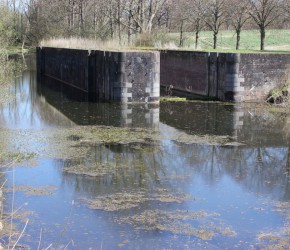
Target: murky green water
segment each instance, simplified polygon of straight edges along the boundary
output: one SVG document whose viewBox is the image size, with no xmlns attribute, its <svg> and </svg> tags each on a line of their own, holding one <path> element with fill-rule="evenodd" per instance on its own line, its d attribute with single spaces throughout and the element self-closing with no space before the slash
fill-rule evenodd
<svg viewBox="0 0 290 250">
<path fill-rule="evenodd" d="M 290 245 L 290 185 L 289 181 L 290 157 L 289 148 L 290 116 L 283 113 L 275 113 L 255 105 L 225 105 L 218 103 L 162 103 L 158 106 L 139 105 L 94 104 L 80 101 L 85 97 L 77 96 L 79 100 L 72 100 L 62 91 L 63 87 L 51 88 L 37 84 L 35 74 L 30 62 L 29 67 L 10 89 L 15 98 L 8 104 L 0 104 L 0 153 L 3 157 L 9 154 L 12 159 L 21 156 L 28 159 L 3 170 L 2 181 L 6 180 L 5 211 L 10 212 L 13 204 L 13 224 L 18 226 L 13 237 L 14 243 L 28 219 L 27 225 L 17 245 L 33 249 L 63 249 L 257 249 L 287 249 Z M 8 236 L 1 239 L 8 244 Z M 9 228 L 10 217 L 6 224 Z"/>
</svg>

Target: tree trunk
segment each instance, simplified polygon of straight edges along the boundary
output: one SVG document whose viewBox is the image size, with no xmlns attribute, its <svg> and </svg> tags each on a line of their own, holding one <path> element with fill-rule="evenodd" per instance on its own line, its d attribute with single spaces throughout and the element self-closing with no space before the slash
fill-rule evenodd
<svg viewBox="0 0 290 250">
<path fill-rule="evenodd" d="M 128 35 L 128 40 L 127 41 L 129 46 L 131 43 L 131 28 L 130 30 L 131 24 L 131 15 L 129 15 L 128 22 L 128 30 L 127 37 Z"/>
<path fill-rule="evenodd" d="M 241 30 L 237 30 L 236 32 L 237 32 L 236 48 L 236 50 L 239 50 L 240 46 L 240 36 Z"/>
<path fill-rule="evenodd" d="M 180 33 L 180 41 L 179 46 L 182 47 L 183 47 L 183 22 L 185 21 L 181 20 Z"/>
<path fill-rule="evenodd" d="M 123 44 L 122 43 L 121 30 L 121 11 L 120 0 L 118 0 L 118 14 L 117 12 L 118 16 L 118 35 L 119 45 Z"/>
<path fill-rule="evenodd" d="M 113 19 L 112 8 L 110 8 L 110 22 L 109 20 L 110 26 L 110 34 L 112 40 L 114 37 L 114 32 L 113 23 Z"/>
<path fill-rule="evenodd" d="M 83 5 L 82 0 L 79 3 L 79 33 L 81 37 L 84 37 L 84 25 L 83 10 Z"/>
<path fill-rule="evenodd" d="M 144 9 L 143 0 L 140 0 L 139 5 L 140 3 L 140 27 L 141 25 L 140 30 L 140 35 L 144 30 Z"/>
<path fill-rule="evenodd" d="M 214 44 L 213 49 L 217 49 L 217 44 L 218 36 L 217 38 L 218 33 L 216 32 L 214 32 Z"/>
<path fill-rule="evenodd" d="M 265 36 L 265 28 L 264 27 L 260 27 L 261 40 L 260 43 L 260 50 L 264 50 L 264 46 Z"/>
<path fill-rule="evenodd" d="M 198 44 L 199 46 L 198 42 L 199 44 L 199 31 L 196 31 L 195 36 L 195 49 L 198 49 Z"/>
<path fill-rule="evenodd" d="M 71 21 L 70 25 L 70 28 L 73 29 L 74 27 L 74 14 L 75 4 L 73 0 L 71 3 L 71 4 L 70 8 L 71 6 L 70 12 L 71 10 L 70 16 L 71 14 L 70 23 Z"/>
</svg>

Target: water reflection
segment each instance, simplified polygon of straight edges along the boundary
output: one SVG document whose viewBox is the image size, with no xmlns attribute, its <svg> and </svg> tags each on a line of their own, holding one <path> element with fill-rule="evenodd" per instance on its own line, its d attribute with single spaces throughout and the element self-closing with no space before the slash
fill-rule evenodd
<svg viewBox="0 0 290 250">
<path fill-rule="evenodd" d="M 247 145 L 262 146 L 268 145 L 273 146 L 282 146 L 289 145 L 289 127 L 289 115 L 281 113 L 271 112 L 264 107 L 255 105 L 239 104 L 234 105 L 230 104 L 212 103 L 189 103 L 183 102 L 175 103 L 168 102 L 166 103 L 161 103 L 160 108 L 162 110 L 160 114 L 160 121 L 175 128 L 183 130 L 190 134 L 198 134 L 203 135 L 207 134 L 220 135 L 228 135 L 236 137 L 237 141 L 246 143 Z"/>
<path fill-rule="evenodd" d="M 22 77 L 16 78 L 14 87 L 10 89 L 10 93 L 16 98 L 7 105 L 0 105 L 0 127 L 29 128 L 38 128 L 80 125 L 96 125 L 140 127 L 158 127 L 159 121 L 159 105 L 124 105 L 104 103 L 95 104 L 86 102 L 85 97 L 71 89 L 69 89 L 59 83 L 56 83 L 51 80 L 47 79 L 45 84 L 37 84 L 36 79 L 35 70 L 31 70 L 24 71 Z"/>
<path fill-rule="evenodd" d="M 19 130 L 28 131 L 32 138 L 25 138 L 25 133 L 19 133 L 33 152 L 34 147 L 41 147 L 48 155 L 39 154 L 37 162 L 20 164 L 14 173 L 7 172 L 7 186 L 54 186 L 57 190 L 50 196 L 28 196 L 18 191 L 15 196 L 15 207 L 28 203 L 27 209 L 35 213 L 22 241 L 33 249 L 38 247 L 39 232 L 43 232 L 41 247 L 45 248 L 51 244 L 57 249 L 69 245 L 71 249 L 115 249 L 121 247 L 128 249 L 186 249 L 198 248 L 219 249 L 226 248 L 249 249 L 260 246 L 256 235 L 266 230 L 280 232 L 282 227 L 289 222 L 286 217 L 275 211 L 273 203 L 277 201 L 290 201 L 289 173 L 290 167 L 289 134 L 289 115 L 274 113 L 256 106 L 228 105 L 217 103 L 162 103 L 158 106 L 136 105 L 123 105 L 85 102 L 86 96 L 75 98 L 61 86 L 46 80 L 45 84 L 39 85 L 35 79 L 35 73 L 33 69 L 24 72 L 22 77 L 17 79 L 12 90 L 16 97 L 14 101 L 0 107 L 0 129 L 4 131 L 2 140 L 10 142 L 12 148 L 18 140 Z M 80 133 L 81 129 L 91 128 L 96 125 L 128 128 L 132 135 L 141 127 L 147 133 L 141 141 L 112 142 L 105 140 L 92 143 Z M 69 134 L 53 133 L 67 128 L 71 129 Z M 212 138 L 224 138 L 228 143 L 220 143 Z M 58 154 L 48 154 L 52 147 Z M 149 133 L 158 136 L 146 138 Z M 61 141 L 65 147 L 58 147 Z M 66 155 L 66 151 L 74 152 Z"/>
<path fill-rule="evenodd" d="M 159 105 L 146 104 L 142 105 L 107 103 L 89 103 L 87 94 L 68 87 L 52 79 L 47 78 L 43 78 L 41 83 L 37 84 L 37 91 L 39 96 L 43 97 L 48 104 L 54 107 L 77 125 L 95 125 L 118 126 L 141 127 L 158 127 L 159 121 Z"/>
<path fill-rule="evenodd" d="M 89 192 L 89 195 L 96 195 L 102 190 L 112 191 L 109 187 L 114 187 L 114 190 L 120 190 L 123 188 L 153 188 L 157 185 L 161 185 L 168 182 L 174 182 L 178 186 L 182 185 L 179 181 L 185 181 L 188 186 L 193 176 L 197 176 L 205 182 L 205 185 L 216 186 L 219 182 L 223 182 L 224 178 L 229 178 L 237 185 L 241 186 L 252 193 L 269 195 L 276 199 L 288 201 L 290 196 L 289 183 L 289 152 L 288 148 L 264 148 L 230 147 L 203 145 L 194 144 L 187 145 L 171 142 L 148 149 L 139 145 L 119 145 L 117 152 L 114 148 L 103 146 L 92 147 L 87 153 L 87 157 L 79 159 L 65 160 L 56 160 L 55 165 L 64 169 L 63 180 L 72 184 L 78 192 Z"/>
</svg>

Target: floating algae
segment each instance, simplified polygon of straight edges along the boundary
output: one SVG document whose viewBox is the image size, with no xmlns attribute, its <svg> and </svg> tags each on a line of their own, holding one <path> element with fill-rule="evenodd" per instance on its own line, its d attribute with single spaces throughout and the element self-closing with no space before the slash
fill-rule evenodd
<svg viewBox="0 0 290 250">
<path fill-rule="evenodd" d="M 159 145 L 162 140 L 169 140 L 187 144 L 202 144 L 215 145 L 219 144 L 223 145 L 231 142 L 235 139 L 230 137 L 205 135 L 201 136 L 195 135 L 190 135 L 180 131 L 169 131 L 165 134 L 161 134 L 159 130 L 139 128 L 135 129 L 115 127 L 105 126 L 77 126 L 73 127 L 38 129 L 39 130 L 27 129 L 10 129 L 4 128 L 0 129 L 0 138 L 10 143 L 6 145 L 0 145 L 0 155 L 4 153 L 11 152 L 16 149 L 21 149 L 22 152 L 32 152 L 41 157 L 68 159 L 86 156 L 88 149 L 93 146 L 100 145 L 124 145 L 133 144 L 136 150 L 144 148 L 144 145 Z"/>
<path fill-rule="evenodd" d="M 132 226 L 137 230 L 154 231 L 162 231 L 177 234 L 188 235 L 197 237 L 203 240 L 210 240 L 214 237 L 220 235 L 228 237 L 236 236 L 236 234 L 230 227 L 219 224 L 218 225 L 211 222 L 207 219 L 214 217 L 219 217 L 220 215 L 216 213 L 208 213 L 204 211 L 194 211 L 182 210 L 168 211 L 148 209 L 140 213 L 127 216 L 122 216 L 118 213 L 115 218 L 115 222 L 128 224 Z M 111 212 L 129 211 L 134 208 L 142 209 L 145 205 L 147 208 L 148 202 L 161 203 L 163 208 L 164 203 L 174 203 L 178 204 L 190 201 L 196 200 L 196 198 L 190 197 L 180 193 L 170 193 L 165 189 L 156 189 L 149 192 L 142 191 L 138 192 L 123 192 L 107 195 L 99 196 L 91 200 L 84 200 L 88 207 L 92 209 L 101 210 Z"/>
<path fill-rule="evenodd" d="M 283 215 L 285 218 L 284 226 L 280 228 L 280 230 L 273 232 L 266 231 L 260 232 L 257 236 L 258 241 L 260 241 L 259 245 L 260 249 L 282 249 L 290 249 L 290 202 L 276 202 L 272 205 L 274 206 L 273 211 L 277 212 Z"/>
<path fill-rule="evenodd" d="M 134 208 L 147 201 L 146 197 L 145 192 L 140 192 L 136 193 L 118 193 L 111 195 L 104 196 L 100 196 L 93 200 L 87 200 L 88 207 L 92 209 L 102 210 L 107 211 L 116 211 Z"/>
<path fill-rule="evenodd" d="M 144 212 L 130 216 L 121 217 L 117 222 L 129 224 L 138 230 L 155 231 L 157 230 L 162 231 L 170 232 L 174 234 L 180 234 L 194 236 L 200 238 L 204 240 L 210 240 L 214 237 L 218 235 L 230 236 L 234 236 L 237 234 L 228 227 L 224 230 L 218 227 L 211 223 L 211 224 L 206 223 L 206 220 L 209 217 L 214 217 L 219 215 L 217 214 L 209 214 L 204 211 L 198 211 L 192 212 L 181 210 L 177 210 L 173 212 L 170 212 L 158 210 L 146 210 Z M 191 224 L 195 223 L 199 224 L 196 228 Z M 205 221 L 203 224 L 202 221 Z"/>
<path fill-rule="evenodd" d="M 89 165 L 81 164 L 65 167 L 63 169 L 64 172 L 78 175 L 82 175 L 90 177 L 101 177 L 109 174 L 113 174 L 115 170 L 111 165 L 113 164 L 106 164 L 106 165 L 98 163 L 93 163 Z M 110 165 L 111 167 L 107 166 Z"/>
<path fill-rule="evenodd" d="M 129 209 L 137 207 L 140 207 L 143 203 L 151 201 L 155 201 L 165 203 L 181 203 L 186 201 L 195 200 L 195 198 L 190 197 L 183 194 L 170 194 L 164 191 L 163 193 L 153 194 L 148 193 L 144 192 L 127 192 L 117 193 L 109 195 L 99 196 L 94 199 L 90 200 L 85 200 L 89 208 L 98 210 L 111 211 L 116 211 Z"/>
<path fill-rule="evenodd" d="M 30 186 L 24 185 L 21 185 L 17 186 L 13 187 L 15 188 L 10 188 L 5 191 L 8 192 L 24 192 L 26 196 L 33 196 L 31 195 L 38 196 L 43 196 L 52 195 L 56 189 L 56 187 L 51 185 L 51 186 L 32 187 Z"/>
</svg>

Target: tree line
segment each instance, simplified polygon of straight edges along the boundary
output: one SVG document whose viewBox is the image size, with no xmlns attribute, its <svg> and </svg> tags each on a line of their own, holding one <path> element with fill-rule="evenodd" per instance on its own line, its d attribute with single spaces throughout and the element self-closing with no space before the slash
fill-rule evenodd
<svg viewBox="0 0 290 250">
<path fill-rule="evenodd" d="M 236 49 L 240 48 L 240 37 L 243 29 L 258 29 L 260 33 L 260 49 L 265 50 L 265 36 L 267 28 L 284 28 L 290 26 L 290 0 L 285 0 L 0 0 L 0 44 L 11 44 L 36 45 L 40 40 L 55 37 L 75 37 L 90 38 L 98 40 L 117 40 L 120 45 L 126 44 L 130 45 L 136 37 L 149 37 L 155 34 L 179 33 L 179 46 L 183 47 L 184 37 L 184 32 L 195 32 L 195 47 L 198 48 L 200 33 L 205 30 L 213 32 L 213 48 L 217 49 L 219 32 L 223 29 L 234 29 L 236 34 Z"/>
</svg>

